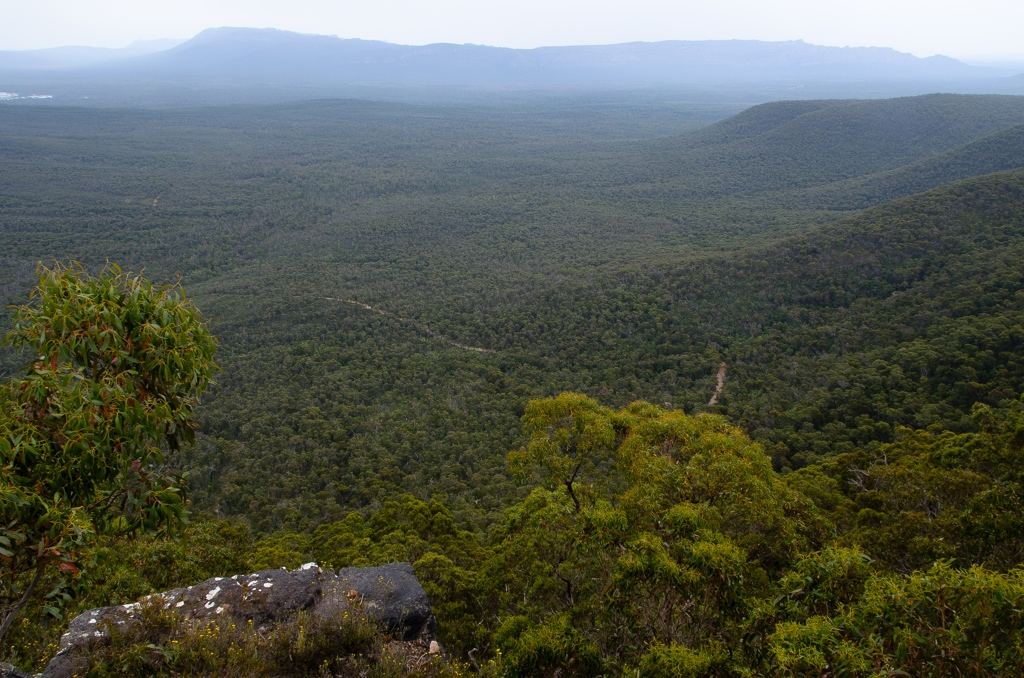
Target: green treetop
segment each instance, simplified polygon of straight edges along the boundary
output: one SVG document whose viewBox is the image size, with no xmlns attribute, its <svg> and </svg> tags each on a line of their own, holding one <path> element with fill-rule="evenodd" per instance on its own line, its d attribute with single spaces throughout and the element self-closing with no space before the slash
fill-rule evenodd
<svg viewBox="0 0 1024 678">
<path fill-rule="evenodd" d="M 99 535 L 162 529 L 185 521 L 182 478 L 160 473 L 153 466 L 163 461 L 161 446 L 173 449 L 194 439 L 194 407 L 216 368 L 212 361 L 216 343 L 198 310 L 176 285 L 158 288 L 113 266 L 90 278 L 81 268 L 57 266 L 52 269 L 41 268 L 39 284 L 27 305 L 16 309 L 14 330 L 6 337 L 6 345 L 33 352 L 33 359 L 21 376 L 0 387 L 0 637 L 0 643 L 17 614 L 32 598 L 47 571 L 76 574 L 83 548 Z M 50 610 L 56 612 L 51 591 Z"/>
</svg>

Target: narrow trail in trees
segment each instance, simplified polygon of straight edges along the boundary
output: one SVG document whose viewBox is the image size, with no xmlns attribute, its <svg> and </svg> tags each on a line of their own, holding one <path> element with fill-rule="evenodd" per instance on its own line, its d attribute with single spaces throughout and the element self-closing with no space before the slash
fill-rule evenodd
<svg viewBox="0 0 1024 678">
<path fill-rule="evenodd" d="M 149 218 L 153 216 L 155 212 L 155 208 L 157 205 L 159 199 L 162 195 L 162 192 L 157 194 L 157 195 L 153 200 L 151 208 L 150 213 L 143 218 L 140 223 L 145 223 Z"/>
<path fill-rule="evenodd" d="M 422 330 L 430 336 L 438 339 L 450 345 L 460 348 L 487 354 L 495 352 L 493 350 L 462 344 L 450 339 L 426 326 L 409 319 L 403 318 L 388 312 L 354 300 L 328 297 L 323 297 L 328 300 L 339 301 L 355 305 L 376 313 L 383 315 L 391 316 L 400 321 L 408 323 Z"/>
<path fill-rule="evenodd" d="M 710 400 L 708 406 L 716 405 L 724 387 L 726 372 L 726 362 L 721 362 L 717 377 L 717 386 L 714 394 Z"/>
</svg>

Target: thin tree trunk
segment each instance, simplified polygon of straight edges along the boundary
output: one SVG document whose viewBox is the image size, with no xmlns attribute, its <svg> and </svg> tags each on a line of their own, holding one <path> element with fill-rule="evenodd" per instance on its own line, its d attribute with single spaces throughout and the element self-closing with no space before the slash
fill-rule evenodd
<svg viewBox="0 0 1024 678">
<path fill-rule="evenodd" d="M 582 466 L 583 462 L 582 459 L 577 465 L 571 477 L 565 481 L 565 485 L 575 507 L 575 513 L 578 514 L 581 509 L 581 505 L 574 492 L 572 486 Z"/>
<path fill-rule="evenodd" d="M 12 607 L 11 607 L 0 625 L 0 649 L 4 644 L 4 638 L 11 625 L 34 591 L 40 579 L 45 568 L 45 562 L 40 562 L 28 587 L 18 602 Z"/>
</svg>

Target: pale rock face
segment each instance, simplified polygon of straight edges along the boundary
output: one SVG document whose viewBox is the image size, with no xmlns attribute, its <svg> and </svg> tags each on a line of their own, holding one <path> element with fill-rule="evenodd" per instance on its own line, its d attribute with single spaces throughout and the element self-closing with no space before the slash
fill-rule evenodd
<svg viewBox="0 0 1024 678">
<path fill-rule="evenodd" d="M 402 640 L 430 642 L 437 625 L 426 594 L 414 575 L 411 565 L 404 563 L 372 568 L 344 568 L 337 574 L 324 570 L 313 563 L 308 563 L 295 570 L 268 570 L 225 578 L 212 578 L 196 585 L 155 594 L 148 599 L 188 619 L 208 621 L 227 615 L 233 619 L 265 624 L 302 609 L 325 614 L 358 598 L 365 609 L 378 618 L 382 626 Z M 111 623 L 120 625 L 137 623 L 141 604 L 134 604 L 90 610 L 73 619 L 61 640 L 60 650 L 43 672 L 43 678 L 69 678 L 83 669 L 91 645 L 107 635 L 106 626 Z"/>
</svg>

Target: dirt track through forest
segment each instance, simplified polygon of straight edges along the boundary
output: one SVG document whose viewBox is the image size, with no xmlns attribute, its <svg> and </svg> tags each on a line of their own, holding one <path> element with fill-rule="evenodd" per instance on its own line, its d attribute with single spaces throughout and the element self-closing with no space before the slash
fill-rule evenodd
<svg viewBox="0 0 1024 678">
<path fill-rule="evenodd" d="M 717 377 L 717 386 L 714 394 L 708 404 L 709 407 L 717 404 L 719 396 L 721 395 L 724 386 L 726 375 L 726 362 L 721 362 Z"/>
<path fill-rule="evenodd" d="M 323 297 L 328 300 L 339 301 L 355 305 L 379 314 L 393 317 L 399 321 L 408 323 L 422 330 L 432 337 L 440 340 L 450 345 L 467 350 L 470 350 L 482 353 L 495 353 L 491 350 L 467 345 L 456 342 L 435 331 L 430 328 L 410 319 L 403 318 L 383 310 L 377 309 L 364 303 L 353 300 L 328 297 Z"/>
</svg>

